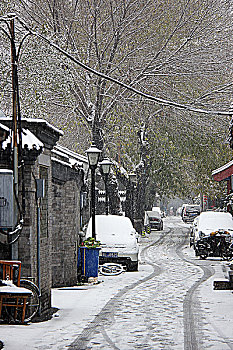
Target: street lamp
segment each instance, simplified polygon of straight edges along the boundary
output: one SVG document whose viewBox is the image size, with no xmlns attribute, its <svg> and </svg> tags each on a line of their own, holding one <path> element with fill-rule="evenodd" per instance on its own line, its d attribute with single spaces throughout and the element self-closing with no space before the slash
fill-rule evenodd
<svg viewBox="0 0 233 350">
<path fill-rule="evenodd" d="M 136 183 L 136 177 L 137 177 L 136 173 L 129 173 L 128 176 L 130 180 L 133 184 Z"/>
<path fill-rule="evenodd" d="M 105 212 L 107 216 L 108 214 L 108 185 L 107 187 L 108 176 L 110 172 L 110 167 L 112 163 L 111 162 L 108 158 L 104 158 L 102 162 L 100 164 L 102 171 L 104 175 L 105 191 Z"/>
<path fill-rule="evenodd" d="M 96 147 L 94 143 L 92 143 L 91 147 L 86 151 L 88 159 L 90 170 L 91 168 L 91 207 L 92 227 L 92 238 L 96 239 L 95 228 L 95 172 L 98 162 L 101 151 Z"/>
</svg>

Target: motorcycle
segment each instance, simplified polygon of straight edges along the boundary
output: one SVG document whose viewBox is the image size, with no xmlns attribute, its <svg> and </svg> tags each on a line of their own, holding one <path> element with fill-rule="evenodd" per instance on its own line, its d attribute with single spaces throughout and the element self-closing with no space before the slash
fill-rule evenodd
<svg viewBox="0 0 233 350">
<path fill-rule="evenodd" d="M 199 238 L 194 245 L 195 252 L 196 256 L 200 256 L 201 259 L 205 259 L 209 256 L 216 257 L 220 257 L 224 259 L 229 260 L 233 257 L 233 242 L 231 242 L 231 236 L 227 231 L 219 230 L 214 232 L 213 232 L 209 235 L 205 235 L 205 234 L 201 232 L 199 236 Z"/>
</svg>

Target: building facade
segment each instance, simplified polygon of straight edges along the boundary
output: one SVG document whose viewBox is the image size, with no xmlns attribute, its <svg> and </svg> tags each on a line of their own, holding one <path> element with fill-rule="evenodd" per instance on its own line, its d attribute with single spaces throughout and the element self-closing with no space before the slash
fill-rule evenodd
<svg viewBox="0 0 233 350">
<path fill-rule="evenodd" d="M 87 209 L 81 205 L 81 199 L 85 190 L 84 175 L 88 159 L 56 144 L 64 134 L 44 120 L 38 119 L 22 119 L 22 147 L 19 152 L 18 167 L 18 188 L 16 216 L 16 225 L 19 217 L 23 217 L 23 229 L 17 241 L 13 244 L 9 244 L 11 239 L 0 225 L 0 259 L 22 260 L 22 271 L 21 276 L 32 279 L 41 289 L 41 308 L 44 312 L 51 308 L 51 286 L 61 286 L 74 285 L 77 281 L 77 249 L 82 218 Z M 13 171 L 12 134 L 12 120 L 8 118 L 0 118 L 0 136 L 5 130 L 5 138 L 0 139 L 0 170 L 8 169 Z"/>
</svg>

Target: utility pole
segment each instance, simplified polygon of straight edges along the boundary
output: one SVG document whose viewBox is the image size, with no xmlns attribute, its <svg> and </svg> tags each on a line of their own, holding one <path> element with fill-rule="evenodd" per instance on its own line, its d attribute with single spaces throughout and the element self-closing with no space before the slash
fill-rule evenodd
<svg viewBox="0 0 233 350">
<path fill-rule="evenodd" d="M 18 191 L 18 145 L 17 136 L 18 132 L 17 117 L 17 66 L 16 55 L 15 38 L 15 34 L 14 17 L 10 21 L 11 43 L 11 54 L 12 76 L 12 101 L 13 119 L 12 123 L 13 135 L 13 168 L 14 184 L 13 182 L 14 190 L 14 194 L 16 199 L 14 202 L 14 207 L 15 225 L 17 222 L 17 215 L 18 207 L 17 209 Z M 18 258 L 18 242 L 12 244 L 11 258 L 17 260 Z"/>
</svg>

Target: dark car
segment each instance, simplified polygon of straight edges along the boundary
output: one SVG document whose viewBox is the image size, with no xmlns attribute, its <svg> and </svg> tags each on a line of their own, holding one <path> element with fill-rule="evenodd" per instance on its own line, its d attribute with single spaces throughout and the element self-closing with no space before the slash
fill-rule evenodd
<svg viewBox="0 0 233 350">
<path fill-rule="evenodd" d="M 149 224 L 151 229 L 163 230 L 163 221 L 159 212 L 155 211 L 147 211 L 146 214 L 147 215 Z"/>
<path fill-rule="evenodd" d="M 194 221 L 195 218 L 199 215 L 200 215 L 200 206 L 198 205 L 192 205 L 184 204 L 182 208 L 182 219 L 185 223 L 189 223 Z"/>
</svg>

